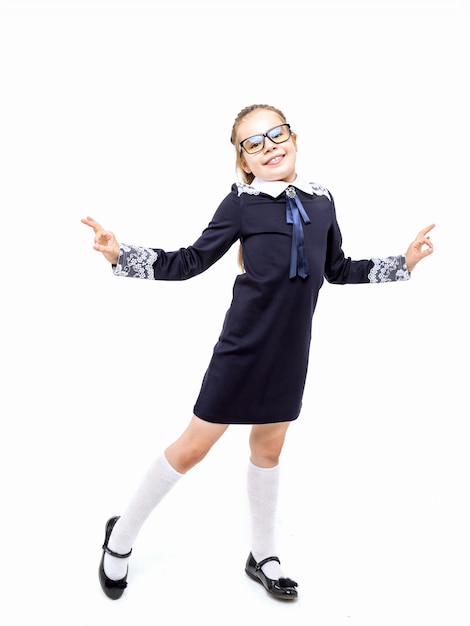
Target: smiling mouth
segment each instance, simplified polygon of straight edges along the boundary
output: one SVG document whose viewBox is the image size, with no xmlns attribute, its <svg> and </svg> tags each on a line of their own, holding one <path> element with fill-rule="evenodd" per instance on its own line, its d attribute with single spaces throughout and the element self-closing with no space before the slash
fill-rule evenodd
<svg viewBox="0 0 470 626">
<path fill-rule="evenodd" d="M 277 155 L 267 161 L 266 164 L 267 165 L 275 165 L 279 163 L 283 158 L 283 155 Z"/>
</svg>

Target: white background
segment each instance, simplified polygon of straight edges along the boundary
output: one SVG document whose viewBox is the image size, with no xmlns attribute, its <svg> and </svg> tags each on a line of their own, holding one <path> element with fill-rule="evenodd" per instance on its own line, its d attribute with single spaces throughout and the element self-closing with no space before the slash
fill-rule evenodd
<svg viewBox="0 0 470 626">
<path fill-rule="evenodd" d="M 215 2 L 95 1 L 32 2 L 0 1 L 0 203 L 2 219 L 1 555 L 1 623 L 96 626 L 198 623 L 385 626 L 428 624 L 469 626 L 470 561 L 468 491 L 468 296 L 469 126 L 468 121 L 469 3 L 462 0 L 264 2 L 260 0 Z M 283 458 L 279 524 L 279 552 L 285 572 L 300 582 L 298 603 L 278 604 L 243 574 L 250 541 L 245 485 L 248 428 L 232 426 L 205 461 L 180 482 L 146 524 L 134 548 L 127 592 L 114 604 L 99 590 L 97 571 L 106 518 L 121 512 L 152 459 L 185 428 L 229 301 L 236 268 L 236 247 L 205 274 L 183 284 L 117 279 L 92 247 L 92 233 L 79 219 L 91 214 L 125 242 L 173 249 L 193 243 L 236 178 L 230 132 L 238 110 L 257 101 L 281 107 L 298 136 L 300 173 L 333 191 L 346 253 L 356 259 L 402 253 L 420 229 L 435 221 L 435 254 L 418 266 L 409 283 L 371 286 L 324 286 L 315 317 L 309 376 L 302 415 L 289 431 Z"/>
</svg>

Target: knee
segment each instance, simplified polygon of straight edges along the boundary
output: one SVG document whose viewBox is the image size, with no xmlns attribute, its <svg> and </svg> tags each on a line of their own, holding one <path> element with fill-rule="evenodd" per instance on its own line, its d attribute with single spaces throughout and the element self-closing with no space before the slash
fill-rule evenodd
<svg viewBox="0 0 470 626">
<path fill-rule="evenodd" d="M 269 451 L 262 449 L 251 449 L 251 461 L 255 466 L 264 468 L 268 468 L 275 467 L 279 462 L 280 454 L 276 454 L 271 451 Z"/>
<path fill-rule="evenodd" d="M 204 459 L 208 452 L 208 450 L 198 445 L 189 445 L 191 446 L 175 447 L 170 446 L 165 452 L 167 458 L 169 462 L 175 470 L 183 474 L 187 472 Z"/>
<path fill-rule="evenodd" d="M 256 465 L 260 467 L 273 467 L 278 464 L 285 440 L 286 429 L 285 425 L 280 424 L 279 426 L 259 427 L 253 428 L 250 437 L 250 441 L 251 461 Z"/>
<path fill-rule="evenodd" d="M 254 442 L 252 441 L 250 446 L 251 456 L 251 460 L 253 464 L 259 467 L 273 467 L 279 463 L 280 456 L 282 449 L 282 442 L 277 442 L 273 441 L 267 442 Z"/>
<path fill-rule="evenodd" d="M 165 453 L 169 462 L 174 468 L 181 473 L 185 473 L 201 461 L 208 453 L 212 447 L 228 427 L 228 425 L 205 422 L 194 415 L 188 427 L 178 439 L 166 449 Z"/>
</svg>

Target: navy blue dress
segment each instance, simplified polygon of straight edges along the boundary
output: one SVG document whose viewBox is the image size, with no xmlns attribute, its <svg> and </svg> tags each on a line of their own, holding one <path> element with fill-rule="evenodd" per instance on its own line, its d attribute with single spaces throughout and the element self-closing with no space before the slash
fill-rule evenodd
<svg viewBox="0 0 470 626">
<path fill-rule="evenodd" d="M 318 295 L 324 279 L 333 284 L 350 284 L 407 280 L 409 276 L 403 256 L 374 259 L 352 260 L 343 253 L 341 233 L 337 223 L 333 199 L 327 189 L 298 179 L 291 184 L 279 182 L 269 183 L 255 179 L 251 185 L 233 184 L 230 192 L 220 204 L 212 220 L 193 245 L 170 252 L 157 248 L 142 248 L 122 244 L 120 257 L 114 272 L 119 275 L 160 280 L 184 280 L 203 272 L 224 255 L 237 240 L 242 241 L 245 272 L 236 277 L 232 300 L 194 407 L 194 414 L 204 420 L 216 423 L 243 424 L 271 423 L 295 420 L 300 413 L 308 365 L 312 322 Z M 286 189 L 292 191 L 292 186 L 305 212 L 301 224 L 309 276 L 304 278 L 298 275 L 290 278 L 293 230 L 286 213 Z"/>
</svg>

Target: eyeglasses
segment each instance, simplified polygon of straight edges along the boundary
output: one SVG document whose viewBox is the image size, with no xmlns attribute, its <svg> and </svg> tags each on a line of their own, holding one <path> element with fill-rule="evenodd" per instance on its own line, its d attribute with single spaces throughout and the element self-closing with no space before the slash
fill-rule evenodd
<svg viewBox="0 0 470 626">
<path fill-rule="evenodd" d="M 285 123 L 277 126 L 267 131 L 266 133 L 254 135 L 247 138 L 240 142 L 240 148 L 242 148 L 249 154 L 254 154 L 263 150 L 265 143 L 265 138 L 269 138 L 274 144 L 280 144 L 288 140 L 291 136 L 290 124 Z"/>
</svg>

